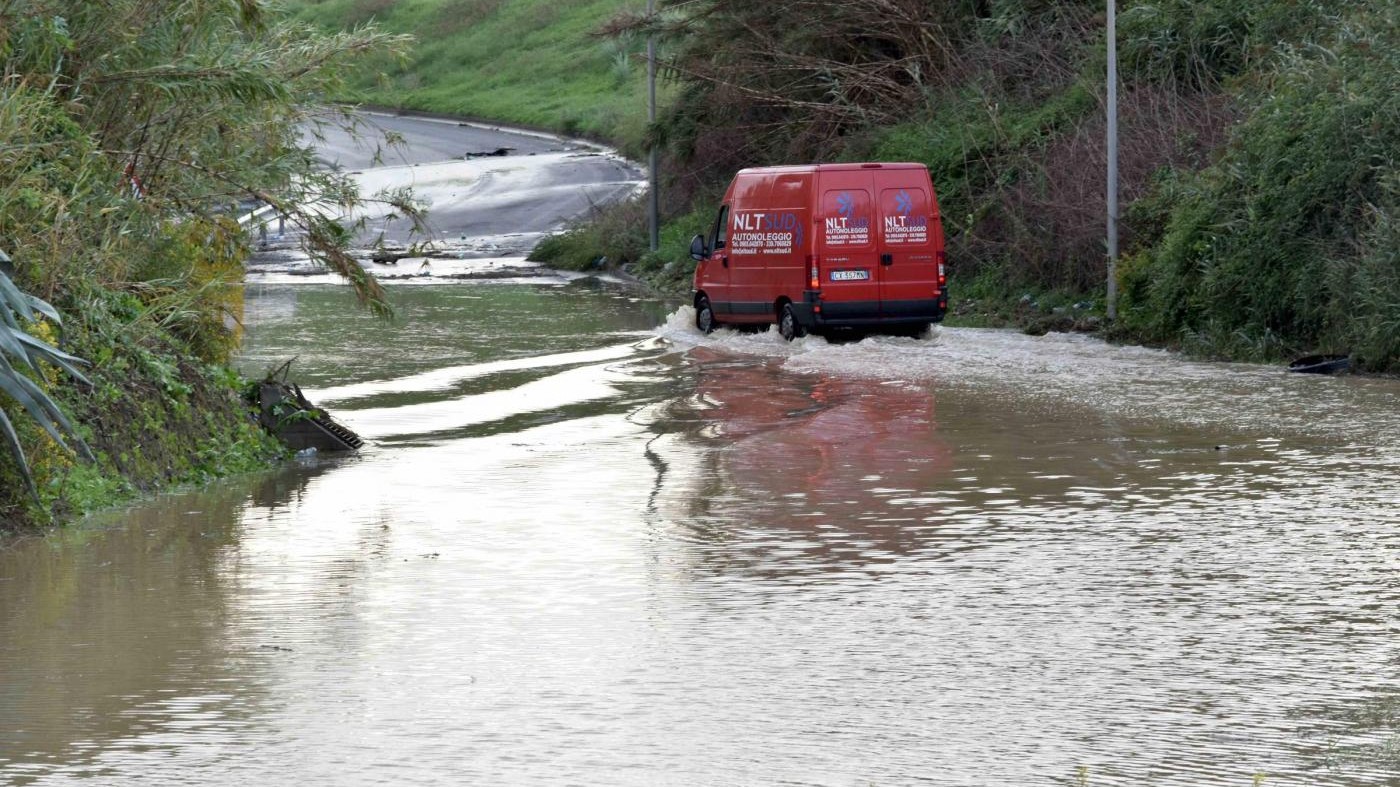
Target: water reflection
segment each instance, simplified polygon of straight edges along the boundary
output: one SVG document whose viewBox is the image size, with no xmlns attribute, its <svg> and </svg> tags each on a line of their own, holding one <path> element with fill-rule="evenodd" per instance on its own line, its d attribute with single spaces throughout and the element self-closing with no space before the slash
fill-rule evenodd
<svg viewBox="0 0 1400 787">
<path fill-rule="evenodd" d="M 221 489 L 193 498 L 167 498 L 143 507 L 140 518 L 111 517 L 82 531 L 28 539 L 0 552 L 0 646 L 0 715 L 4 721 L 4 745 L 0 747 L 0 772 L 22 785 L 27 771 L 97 776 L 107 773 L 103 760 L 113 756 L 142 758 L 222 741 L 233 729 L 256 722 L 262 697 L 257 685 L 257 656 L 226 641 L 223 625 L 231 613 L 226 567 L 238 544 L 241 514 L 246 504 L 243 490 Z"/>
<path fill-rule="evenodd" d="M 908 720 L 941 730 L 1077 730 L 1028 765 L 1033 772 L 1069 774 L 1069 752 L 1095 774 L 1095 783 L 1232 784 L 1266 771 L 1274 784 L 1386 784 L 1394 773 L 1395 719 L 1382 713 L 1345 721 L 1306 704 L 1341 693 L 1360 696 L 1394 678 L 1395 586 L 1396 537 L 1394 507 L 1400 501 L 1395 450 L 1325 440 L 1230 437 L 1229 445 L 1211 444 L 1221 433 L 1164 432 L 1158 424 L 1069 407 L 1008 409 L 1004 403 L 942 390 L 937 422 L 930 388 L 792 372 L 783 361 L 752 362 L 700 349 L 689 354 L 697 366 L 696 395 L 672 407 L 680 438 L 656 443 L 668 469 L 694 453 L 688 488 L 671 487 L 670 521 L 690 554 L 685 568 L 669 567 L 665 580 L 693 582 L 694 593 L 740 628 L 798 627 L 813 640 L 843 648 L 835 660 L 798 650 L 818 665 L 804 676 L 818 682 L 843 675 L 879 697 L 889 679 L 931 703 L 924 713 L 899 703 Z M 875 686 L 840 669 L 853 658 L 850 603 L 878 607 L 875 650 L 905 657 L 882 666 Z M 946 732 L 968 751 L 997 751 L 985 741 Z M 976 770 L 939 783 L 987 783 Z M 1356 612 L 1341 597 L 1373 599 Z M 804 672 L 791 660 L 765 650 L 788 669 Z M 1347 641 L 1347 658 L 1333 649 Z"/>
<path fill-rule="evenodd" d="M 667 438 L 648 446 L 662 468 L 685 467 L 671 485 L 660 483 L 652 515 L 677 527 L 675 537 L 704 544 L 731 544 L 729 551 L 700 551 L 701 561 L 717 561 L 728 570 L 762 563 L 768 576 L 862 568 L 878 571 L 918 541 L 921 521 L 898 506 L 950 469 L 949 449 L 937 437 L 933 394 L 924 386 L 878 383 L 783 371 L 779 364 L 712 352 L 701 348 L 686 354 L 694 392 L 673 400 L 652 427 Z M 894 505 L 872 511 L 871 495 L 888 498 Z"/>
</svg>

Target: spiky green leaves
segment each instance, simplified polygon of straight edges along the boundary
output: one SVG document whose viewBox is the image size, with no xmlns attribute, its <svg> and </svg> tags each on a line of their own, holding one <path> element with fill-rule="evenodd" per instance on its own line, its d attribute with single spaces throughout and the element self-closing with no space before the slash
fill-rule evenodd
<svg viewBox="0 0 1400 787">
<path fill-rule="evenodd" d="M 80 382 L 89 382 L 77 367 L 87 362 L 66 353 L 35 337 L 25 330 L 22 323 L 35 323 L 41 316 L 61 326 L 61 320 L 56 310 L 44 301 L 21 291 L 4 272 L 0 272 L 0 390 L 16 403 L 58 444 L 70 450 L 68 439 L 72 440 L 84 456 L 91 459 L 91 452 L 56 403 L 24 370 L 39 376 L 43 363 L 53 364 Z M 0 407 L 0 432 L 16 461 L 31 494 L 38 500 L 38 493 L 18 433 L 4 409 Z M 0 264 L 9 264 L 10 258 L 0 250 Z"/>
</svg>

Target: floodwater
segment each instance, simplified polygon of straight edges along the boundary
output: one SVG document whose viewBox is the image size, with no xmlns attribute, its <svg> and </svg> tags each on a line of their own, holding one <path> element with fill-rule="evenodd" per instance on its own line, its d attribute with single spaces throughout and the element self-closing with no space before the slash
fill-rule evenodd
<svg viewBox="0 0 1400 787">
<path fill-rule="evenodd" d="M 480 283 L 397 288 L 402 324 L 384 325 L 356 312 L 341 288 L 271 285 L 249 291 L 246 369 L 258 373 L 289 358 L 308 393 L 371 441 L 358 457 L 302 459 L 284 470 L 165 497 L 0 550 L 0 784 L 591 785 L 1391 785 L 1400 783 L 1400 389 L 1395 380 L 1305 378 L 1258 366 L 1192 364 L 1153 350 L 1109 347 L 1089 338 L 946 328 L 923 340 L 880 338 L 849 344 L 690 330 L 687 311 L 605 289 L 555 283 Z"/>
</svg>

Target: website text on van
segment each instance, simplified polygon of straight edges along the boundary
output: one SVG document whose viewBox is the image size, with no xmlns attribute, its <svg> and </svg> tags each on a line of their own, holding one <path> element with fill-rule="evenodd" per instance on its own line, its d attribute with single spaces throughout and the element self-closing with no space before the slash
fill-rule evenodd
<svg viewBox="0 0 1400 787">
<path fill-rule="evenodd" d="M 944 237 L 935 193 L 926 166 L 911 163 L 861 163 L 752 168 L 740 171 L 731 182 L 710 232 L 692 239 L 691 256 L 698 261 L 694 279 L 697 328 L 706 333 L 723 324 L 750 325 L 777 324 L 784 338 L 793 339 L 806 333 L 844 330 L 920 334 L 944 316 L 947 308 Z"/>
</svg>

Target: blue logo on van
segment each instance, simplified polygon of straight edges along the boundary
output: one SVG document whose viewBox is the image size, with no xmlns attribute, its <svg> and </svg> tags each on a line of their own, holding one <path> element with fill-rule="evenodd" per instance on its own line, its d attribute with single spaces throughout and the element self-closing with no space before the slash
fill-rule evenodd
<svg viewBox="0 0 1400 787">
<path fill-rule="evenodd" d="M 908 216 L 912 211 L 912 200 L 909 194 L 905 190 L 901 190 L 896 196 L 895 200 L 896 206 L 896 211 L 903 216 Z"/>
<path fill-rule="evenodd" d="M 849 218 L 853 216 L 855 207 L 854 200 L 848 192 L 843 192 L 836 198 L 838 214 L 844 217 Z"/>
</svg>

